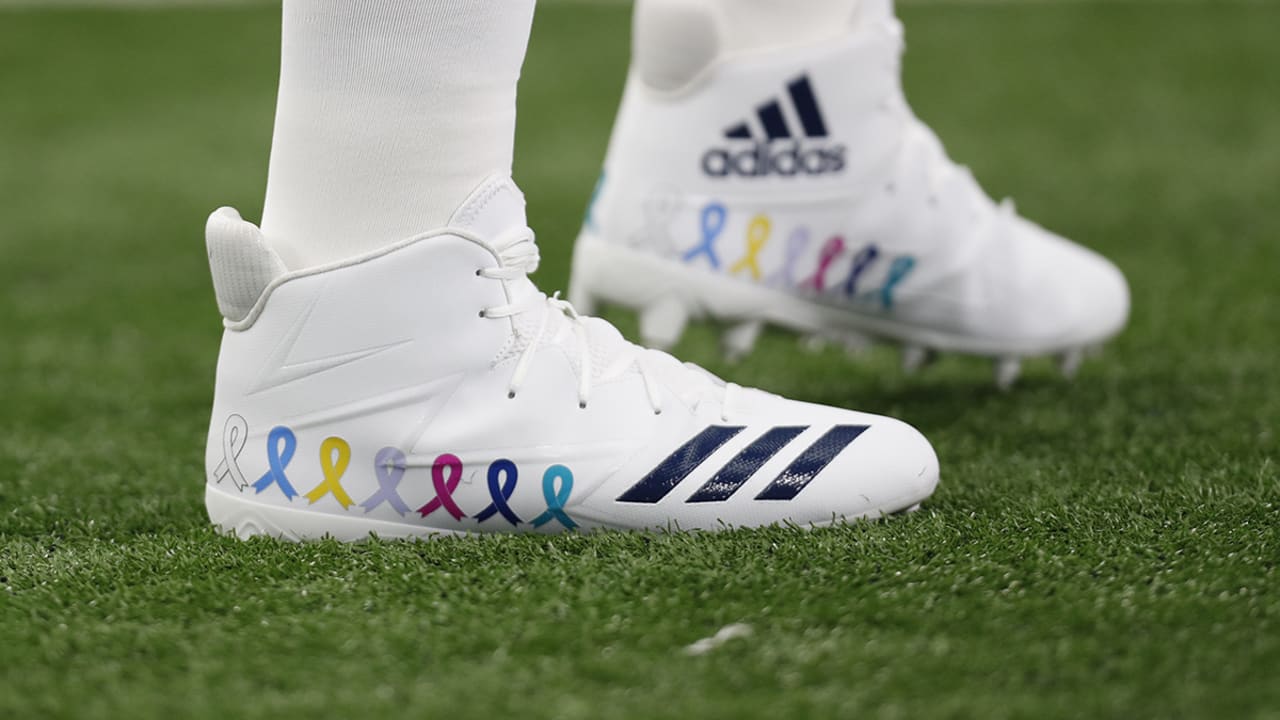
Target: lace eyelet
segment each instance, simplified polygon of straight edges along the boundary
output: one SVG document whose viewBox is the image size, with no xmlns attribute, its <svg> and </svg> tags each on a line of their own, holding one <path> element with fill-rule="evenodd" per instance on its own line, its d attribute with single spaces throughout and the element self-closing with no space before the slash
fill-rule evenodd
<svg viewBox="0 0 1280 720">
<path fill-rule="evenodd" d="M 483 319 L 487 317 L 486 312 L 487 311 L 483 309 L 479 311 L 479 317 Z"/>
<path fill-rule="evenodd" d="M 517 398 L 516 397 L 516 393 L 513 391 L 509 391 L 507 397 L 509 400 Z"/>
<path fill-rule="evenodd" d="M 657 408 L 655 409 L 654 410 L 654 415 L 660 415 L 662 414 L 662 410 L 661 408 Z"/>
<path fill-rule="evenodd" d="M 475 276 L 478 277 L 482 276 L 483 269 L 477 269 L 475 272 Z"/>
<path fill-rule="evenodd" d="M 579 402 L 579 408 L 585 410 L 587 407 L 587 403 L 583 402 Z"/>
</svg>

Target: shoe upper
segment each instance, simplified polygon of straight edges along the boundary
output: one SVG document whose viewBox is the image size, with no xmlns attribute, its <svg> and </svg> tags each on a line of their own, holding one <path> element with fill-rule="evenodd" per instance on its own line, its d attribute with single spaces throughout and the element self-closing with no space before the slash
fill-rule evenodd
<svg viewBox="0 0 1280 720">
<path fill-rule="evenodd" d="M 888 2 L 867 2 L 845 36 L 815 45 L 718 57 L 683 88 L 655 90 L 634 70 L 629 77 L 599 187 L 582 238 L 626 245 L 698 270 L 914 328 L 934 346 L 990 354 L 1040 354 L 1099 343 L 1120 330 L 1127 320 L 1130 295 L 1122 273 L 1105 258 L 1019 217 L 1010 202 L 992 202 L 967 170 L 949 159 L 935 134 L 910 111 L 901 84 L 902 27 Z"/>
<path fill-rule="evenodd" d="M 782 522 L 818 523 L 904 509 L 929 495 L 937 481 L 937 460 L 929 444 L 910 426 L 888 418 L 804 403 L 733 385 L 665 354 L 631 345 L 603 320 L 578 316 L 569 304 L 539 292 L 527 276 L 537 267 L 537 246 L 524 221 L 523 197 L 508 178 L 493 178 L 482 185 L 445 228 L 340 264 L 286 273 L 257 230 L 227 208 L 214 214 L 208 228 L 211 265 L 225 325 L 207 454 L 210 488 L 278 506 L 416 524 L 447 530 L 552 531 L 575 528 L 709 528 Z"/>
</svg>

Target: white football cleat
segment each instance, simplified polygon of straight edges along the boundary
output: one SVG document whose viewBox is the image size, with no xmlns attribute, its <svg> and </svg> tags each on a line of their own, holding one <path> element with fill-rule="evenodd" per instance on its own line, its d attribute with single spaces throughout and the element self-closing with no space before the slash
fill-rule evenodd
<svg viewBox="0 0 1280 720">
<path fill-rule="evenodd" d="M 914 429 L 898 420 L 793 401 L 720 381 L 701 369 L 628 343 L 603 320 L 579 316 L 568 303 L 541 294 L 527 277 L 539 263 L 533 233 L 525 225 L 523 197 L 509 178 L 493 178 L 482 185 L 454 216 L 449 226 L 341 264 L 289 273 L 256 228 L 229 208 L 214 212 L 207 229 L 210 264 L 225 326 L 208 445 L 206 503 L 213 524 L 238 536 L 271 535 L 289 539 L 403 537 L 479 532 L 556 532 L 574 529 L 715 529 L 784 523 L 817 525 L 908 510 L 930 495 L 938 481 L 938 461 L 929 443 Z"/>
<path fill-rule="evenodd" d="M 919 368 L 939 350 L 996 358 L 998 382 L 1008 385 L 1017 375 L 1018 358 L 1055 354 L 1067 374 L 1075 372 L 1082 348 L 1101 344 L 1124 328 L 1129 310 L 1129 291 L 1122 273 L 1106 259 L 1020 218 L 1009 201 L 993 203 L 965 169 L 949 160 L 936 136 L 909 109 L 900 84 L 901 27 L 888 0 L 862 0 L 860 13 L 843 37 L 811 46 L 716 57 L 683 89 L 657 90 L 634 67 L 629 78 L 602 176 L 575 249 L 569 300 L 588 313 L 601 301 L 637 309 L 644 342 L 665 349 L 675 342 L 689 319 L 710 315 L 735 327 L 767 323 L 856 348 L 869 336 L 908 347 L 905 368 Z M 725 344 L 735 358 L 744 355 L 755 332 L 737 334 Z"/>
</svg>

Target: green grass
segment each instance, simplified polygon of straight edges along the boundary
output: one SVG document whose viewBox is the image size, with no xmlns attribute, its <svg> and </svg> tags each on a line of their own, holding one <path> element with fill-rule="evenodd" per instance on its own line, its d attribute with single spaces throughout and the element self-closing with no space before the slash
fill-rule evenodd
<svg viewBox="0 0 1280 720">
<path fill-rule="evenodd" d="M 800 355 L 791 337 L 770 334 L 744 365 L 723 366 L 710 328 L 690 333 L 679 353 L 738 380 L 794 396 L 903 416 L 923 429 L 939 450 L 945 481 L 925 511 L 889 522 L 807 533 L 781 529 L 698 537 L 622 535 L 295 546 L 217 538 L 203 517 L 201 463 L 219 329 L 200 236 L 206 212 L 223 203 L 260 216 L 273 107 L 279 21 L 273 9 L 0 12 L 0 580 L 0 717 L 586 717 L 1280 717 L 1280 491 L 1275 432 L 1280 423 L 1280 215 L 1280 106 L 1276 4 L 907 5 L 907 87 L 918 110 L 995 194 L 1015 194 L 1024 213 L 1113 256 L 1131 277 L 1135 310 L 1130 330 L 1069 384 L 1038 362 L 1013 394 L 995 392 L 988 363 L 949 357 L 920 377 L 903 377 L 888 349 L 854 363 L 835 351 Z M 522 89 L 517 168 L 544 251 L 543 287 L 564 287 L 571 241 L 597 172 L 626 64 L 627 10 L 548 5 L 540 10 Z M 750 623 L 755 633 L 698 658 L 680 649 L 732 622 Z"/>
</svg>

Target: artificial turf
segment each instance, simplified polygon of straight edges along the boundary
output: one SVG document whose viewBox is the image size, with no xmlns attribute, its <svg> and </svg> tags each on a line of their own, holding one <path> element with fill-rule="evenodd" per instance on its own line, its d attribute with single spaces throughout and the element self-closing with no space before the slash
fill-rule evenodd
<svg viewBox="0 0 1280 720">
<path fill-rule="evenodd" d="M 771 717 L 1280 717 L 1280 476 L 1276 464 L 1280 336 L 1280 94 L 1275 87 L 1280 6 L 1268 3 L 907 4 L 906 84 L 915 107 L 995 195 L 1016 194 L 1022 212 L 1115 258 L 1133 284 L 1132 327 L 1069 383 L 1037 362 L 1012 394 L 995 390 L 989 363 L 950 356 L 918 377 L 904 377 L 888 348 L 854 361 L 834 350 L 802 355 L 792 337 L 769 333 L 749 360 L 731 367 L 718 360 L 713 329 L 694 329 L 677 352 L 735 380 L 806 399 L 903 416 L 936 443 L 944 482 L 922 512 L 885 522 L 809 532 L 783 528 L 720 534 L 477 538 L 413 544 L 239 542 L 214 535 L 202 513 L 203 451 L 219 330 L 201 237 L 205 214 L 221 203 L 260 216 L 277 70 L 278 8 L 0 11 L 0 718 L 53 717 Z M 628 12 L 624 7 L 547 4 L 540 9 L 522 86 L 516 168 L 545 257 L 536 279 L 548 290 L 565 286 L 571 242 L 597 173 L 627 61 Z M 682 649 L 734 622 L 753 631 L 699 657 Z"/>
</svg>

